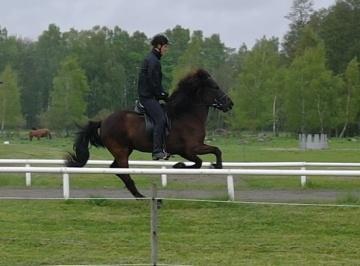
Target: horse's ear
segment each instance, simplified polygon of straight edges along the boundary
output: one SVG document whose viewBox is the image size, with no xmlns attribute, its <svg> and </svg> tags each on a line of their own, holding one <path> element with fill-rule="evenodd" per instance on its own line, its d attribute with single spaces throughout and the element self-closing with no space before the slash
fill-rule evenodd
<svg viewBox="0 0 360 266">
<path fill-rule="evenodd" d="M 196 76 L 199 78 L 204 80 L 209 78 L 210 76 L 210 75 L 206 70 L 202 69 L 198 69 L 196 73 Z"/>
</svg>

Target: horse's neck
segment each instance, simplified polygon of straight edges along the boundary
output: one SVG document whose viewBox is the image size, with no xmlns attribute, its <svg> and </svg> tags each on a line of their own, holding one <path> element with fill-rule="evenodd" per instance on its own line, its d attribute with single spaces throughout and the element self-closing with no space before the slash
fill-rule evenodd
<svg viewBox="0 0 360 266">
<path fill-rule="evenodd" d="M 208 115 L 209 109 L 209 107 L 204 105 L 196 105 L 193 110 L 193 111 L 192 115 L 199 121 L 204 124 L 206 123 Z"/>
<path fill-rule="evenodd" d="M 201 104 L 195 104 L 190 106 L 192 107 L 183 114 L 189 116 L 198 122 L 198 123 L 205 124 L 207 120 L 209 109 L 209 107 L 205 105 Z M 183 117 L 183 115 L 176 114 L 175 118 L 170 115 L 170 118 L 171 120 Z"/>
</svg>

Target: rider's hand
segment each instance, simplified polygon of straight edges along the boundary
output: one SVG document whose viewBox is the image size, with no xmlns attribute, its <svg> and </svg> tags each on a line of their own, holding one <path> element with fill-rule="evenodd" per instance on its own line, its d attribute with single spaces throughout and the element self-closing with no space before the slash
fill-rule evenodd
<svg viewBox="0 0 360 266">
<path fill-rule="evenodd" d="M 166 103 L 168 101 L 169 95 L 168 93 L 164 91 L 163 93 L 162 91 L 159 97 L 159 100 L 164 100 Z"/>
</svg>

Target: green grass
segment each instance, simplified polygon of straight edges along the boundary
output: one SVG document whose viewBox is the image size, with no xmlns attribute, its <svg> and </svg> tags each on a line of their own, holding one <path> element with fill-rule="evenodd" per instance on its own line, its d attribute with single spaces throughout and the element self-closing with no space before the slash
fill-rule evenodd
<svg viewBox="0 0 360 266">
<path fill-rule="evenodd" d="M 163 208 L 159 210 L 159 263 L 201 265 L 360 265 L 360 208 L 241 205 L 230 203 L 217 203 L 165 201 Z M 109 264 L 150 263 L 150 244 L 149 203 L 144 201 L 119 201 L 92 199 L 87 201 L 20 201 L 7 200 L 0 201 L 0 265 Z M 360 142 L 332 139 L 329 150 L 315 151 L 302 151 L 297 149 L 297 140 L 288 138 L 270 139 L 260 142 L 252 138 L 226 138 L 211 138 L 209 144 L 219 146 L 223 153 L 224 161 L 310 161 L 359 162 Z M 71 138 L 57 138 L 30 142 L 24 138 L 13 138 L 10 145 L 0 144 L 0 158 L 9 158 L 58 159 L 63 157 L 66 151 L 71 151 L 72 142 Z M 347 177 L 310 177 L 306 189 L 323 189 L 340 190 L 348 193 L 336 202 L 342 204 L 360 204 L 360 199 L 354 192 L 358 192 L 360 187 L 360 179 Z M 235 190 L 260 189 L 300 189 L 299 177 L 236 176 L 235 181 Z M 168 188 L 176 190 L 196 189 L 201 190 L 226 190 L 226 181 L 219 180 L 215 181 L 202 177 L 197 180 L 169 176 Z M 71 175 L 71 188 L 118 188 L 124 186 L 117 178 L 111 175 Z M 33 187 L 62 187 L 61 176 L 45 174 L 33 174 Z M 0 187 L 24 187 L 24 176 L 17 174 L 0 174 Z M 134 176 L 135 181 L 141 189 L 148 188 L 155 180 L 160 186 L 160 178 L 155 176 Z M 104 149 L 91 148 L 91 159 L 111 159 L 111 155 Z M 151 159 L 149 154 L 135 152 L 130 159 Z M 214 161 L 213 156 L 202 156 L 205 161 Z"/>
<path fill-rule="evenodd" d="M 347 208 L 276 206 L 256 206 L 225 203 L 195 203 L 166 201 L 159 211 L 159 263 L 202 265 L 360 265 L 360 229 L 359 224 L 360 208 Z M 88 200 L 90 201 L 0 201 L 0 265 L 97 264 L 150 263 L 150 216 L 149 203 L 144 201 L 108 201 Z"/>
</svg>

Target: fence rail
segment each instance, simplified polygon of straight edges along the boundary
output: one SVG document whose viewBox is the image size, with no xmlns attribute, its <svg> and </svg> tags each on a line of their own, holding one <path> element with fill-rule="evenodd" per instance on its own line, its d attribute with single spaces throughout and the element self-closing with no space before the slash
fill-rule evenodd
<svg viewBox="0 0 360 266">
<path fill-rule="evenodd" d="M 306 170 L 306 167 L 360 167 L 360 163 L 346 163 L 312 162 L 223 162 L 223 168 L 246 167 L 294 167 L 299 168 L 302 170 Z M 65 161 L 58 159 L 0 159 L 0 165 L 14 165 L 25 165 L 25 167 L 31 167 L 31 165 L 64 165 Z M 171 161 L 140 161 L 142 160 L 134 161 L 129 161 L 130 167 L 137 166 L 156 166 L 166 170 L 167 167 L 171 167 L 177 162 Z M 113 162 L 110 160 L 90 160 L 87 162 L 87 166 L 99 166 L 97 165 L 108 166 Z M 25 180 L 26 186 L 31 187 L 31 172 L 29 171 L 25 173 Z M 161 177 L 162 186 L 165 187 L 167 186 L 167 174 L 162 172 Z M 307 175 L 300 175 L 300 183 L 303 188 L 306 184 L 307 180 Z M 211 162 L 203 162 L 203 167 L 211 167 Z M 185 162 L 186 165 L 191 165 L 191 162 Z"/>
<path fill-rule="evenodd" d="M 287 167 L 305 167 L 309 166 L 332 167 L 360 167 L 360 163 L 321 162 L 223 162 L 223 167 Z M 40 164 L 63 165 L 66 160 L 57 159 L 0 159 L 0 164 Z M 172 166 L 178 162 L 172 161 L 156 161 L 134 160 L 130 160 L 129 163 L 130 166 L 168 166 L 168 167 Z M 110 160 L 88 160 L 87 165 L 109 165 L 114 161 Z M 203 162 L 203 167 L 210 167 L 212 163 L 208 162 Z M 186 165 L 191 165 L 191 162 L 185 162 Z"/>
<path fill-rule="evenodd" d="M 54 173 L 61 174 L 63 179 L 63 195 L 66 200 L 70 197 L 70 189 L 69 174 L 76 174 L 80 173 L 85 174 L 114 174 L 161 175 L 162 177 L 169 174 L 174 175 L 223 175 L 227 177 L 227 184 L 228 196 L 230 200 L 234 200 L 234 186 L 233 175 L 242 175 L 293 176 L 301 176 L 301 182 L 303 186 L 306 181 L 306 176 L 360 176 L 360 170 L 306 170 L 305 165 L 318 166 L 323 165 L 328 167 L 331 166 L 353 166 L 360 166 L 360 164 L 343 163 L 291 163 L 287 162 L 283 163 L 273 163 L 278 166 L 289 166 L 303 164 L 302 165 L 301 169 L 292 170 L 272 169 L 242 169 L 238 168 L 218 169 L 170 169 L 163 166 L 164 162 L 161 162 L 162 168 L 92 168 L 88 167 L 80 168 L 54 167 L 32 167 L 28 165 L 35 162 L 29 160 L 27 166 L 23 167 L 9 167 L 11 166 L 0 167 L 0 173 L 25 173 L 27 179 L 31 173 Z M 233 163 L 231 164 L 258 166 L 271 165 L 272 163 Z M 149 165 L 154 165 L 154 162 L 149 161 L 136 161 L 140 165 L 144 162 Z M 64 162 L 61 160 L 41 160 L 41 163 L 59 161 Z M 224 163 L 224 165 L 228 165 L 231 163 Z M 0 160 L 2 164 L 5 160 Z M 166 163 L 174 163 L 172 162 L 165 162 Z M 36 162 L 40 163 L 38 159 Z M 9 163 L 10 159 L 6 162 Z"/>
</svg>

